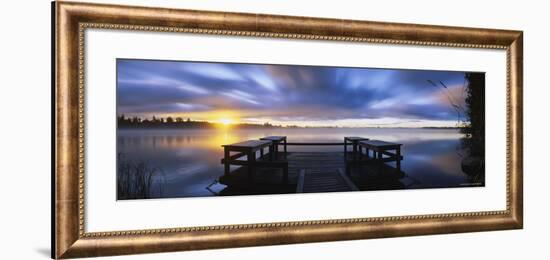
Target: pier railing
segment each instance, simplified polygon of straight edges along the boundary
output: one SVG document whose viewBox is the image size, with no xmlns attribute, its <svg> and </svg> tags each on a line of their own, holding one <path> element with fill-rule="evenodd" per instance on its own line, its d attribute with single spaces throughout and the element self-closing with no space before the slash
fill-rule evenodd
<svg viewBox="0 0 550 260">
<path fill-rule="evenodd" d="M 400 171 L 400 162 L 403 158 L 400 153 L 401 144 L 387 142 L 360 137 L 344 137 L 344 142 L 287 142 L 287 136 L 268 136 L 255 140 L 249 140 L 227 145 L 221 145 L 224 149 L 224 157 L 220 160 L 224 167 L 224 175 L 227 176 L 230 172 L 230 165 L 247 166 L 248 179 L 253 180 L 253 167 L 274 167 L 283 169 L 283 183 L 287 183 L 288 177 L 288 169 L 287 146 L 343 146 L 344 150 L 344 161 L 348 164 L 348 156 L 347 145 L 352 146 L 352 158 L 351 162 L 355 164 L 369 162 L 375 160 L 381 162 L 388 162 L 395 161 L 398 170 Z M 279 146 L 283 146 L 284 155 L 283 160 L 279 160 Z M 369 160 L 363 160 L 364 155 L 363 150 L 366 152 L 366 156 Z M 270 151 L 266 154 L 263 152 L 266 147 Z M 369 151 L 372 151 L 373 157 L 369 158 Z M 394 154 L 387 150 L 396 150 Z M 257 159 L 257 152 L 261 154 Z M 245 156 L 246 160 L 239 160 Z M 385 159 L 383 155 L 389 156 Z"/>
<path fill-rule="evenodd" d="M 302 142 L 304 143 L 296 142 L 289 142 L 285 144 L 291 146 L 332 146 L 330 145 L 338 146 L 342 146 L 345 144 L 342 142 L 337 142 L 339 143 L 333 142 L 306 142 L 308 143 Z M 281 145 L 285 145 L 283 144 L 278 144 Z"/>
</svg>

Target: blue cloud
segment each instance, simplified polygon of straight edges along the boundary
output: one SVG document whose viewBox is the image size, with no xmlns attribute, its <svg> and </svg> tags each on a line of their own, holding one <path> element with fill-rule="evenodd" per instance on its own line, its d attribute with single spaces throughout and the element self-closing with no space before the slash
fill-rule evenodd
<svg viewBox="0 0 550 260">
<path fill-rule="evenodd" d="M 413 120 L 456 120 L 457 116 L 453 105 L 464 105 L 465 72 L 360 68 L 324 67 L 316 66 L 282 65 L 161 61 L 118 59 L 117 64 L 117 102 L 119 114 L 136 115 L 167 114 L 214 110 L 229 110 L 248 111 L 251 116 L 272 118 L 284 121 L 293 118 L 312 120 L 399 118 Z"/>
</svg>

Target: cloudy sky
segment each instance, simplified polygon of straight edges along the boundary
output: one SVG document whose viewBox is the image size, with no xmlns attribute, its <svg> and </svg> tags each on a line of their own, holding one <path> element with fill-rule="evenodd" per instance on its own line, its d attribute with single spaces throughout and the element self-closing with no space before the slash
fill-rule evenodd
<svg viewBox="0 0 550 260">
<path fill-rule="evenodd" d="M 136 60 L 121 59 L 117 61 L 117 111 L 119 115 L 147 117 L 158 116 L 173 116 L 214 122 L 251 123 L 269 123 L 285 125 L 354 127 L 377 126 L 418 127 L 429 126 L 455 126 L 457 122 L 457 111 L 453 106 L 464 107 L 465 90 L 464 72 L 354 68 L 284 65 L 274 65 Z"/>
</svg>

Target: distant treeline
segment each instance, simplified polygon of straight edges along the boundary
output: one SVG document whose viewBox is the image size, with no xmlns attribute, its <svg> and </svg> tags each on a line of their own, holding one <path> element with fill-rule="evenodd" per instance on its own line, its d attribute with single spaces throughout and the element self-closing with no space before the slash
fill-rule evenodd
<svg viewBox="0 0 550 260">
<path fill-rule="evenodd" d="M 421 127 L 424 129 L 461 129 L 466 127 L 464 126 L 454 126 L 450 127 Z"/>
<path fill-rule="evenodd" d="M 218 123 L 214 123 L 203 121 L 195 121 L 189 118 L 185 119 L 181 117 L 159 117 L 153 116 L 150 120 L 149 118 L 131 117 L 126 117 L 125 114 L 117 117 L 118 128 L 213 128 L 222 124 Z M 269 123 L 260 124 L 240 123 L 238 124 L 232 124 L 232 127 L 243 128 L 278 128 L 283 126 L 273 125 Z"/>
<path fill-rule="evenodd" d="M 151 118 L 141 118 L 136 116 L 130 117 L 126 117 L 124 114 L 117 117 L 118 128 L 196 128 L 203 129 L 214 128 L 224 124 L 204 121 L 196 121 L 189 118 L 175 117 L 160 117 L 154 116 Z M 331 126 L 305 126 L 289 125 L 285 126 L 279 125 L 274 125 L 268 122 L 262 124 L 243 123 L 231 124 L 231 128 L 246 128 L 250 129 L 267 128 L 345 128 L 347 127 Z M 458 126 L 454 127 L 420 127 L 426 129 L 460 129 L 465 127 L 463 126 Z M 379 126 L 372 126 L 368 128 L 383 128 Z M 408 127 L 388 127 L 391 128 L 410 128 Z"/>
</svg>

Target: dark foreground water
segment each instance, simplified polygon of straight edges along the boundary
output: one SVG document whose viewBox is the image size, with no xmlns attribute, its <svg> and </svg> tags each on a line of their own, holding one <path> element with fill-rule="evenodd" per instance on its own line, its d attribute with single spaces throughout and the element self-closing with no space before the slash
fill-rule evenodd
<svg viewBox="0 0 550 260">
<path fill-rule="evenodd" d="M 122 153 L 124 160 L 135 162 L 145 162 L 149 167 L 157 168 L 159 173 L 155 178 L 153 197 L 184 197 L 213 196 L 214 194 L 206 188 L 223 174 L 223 167 L 220 162 L 223 155 L 222 144 L 228 144 L 250 139 L 257 139 L 264 136 L 275 135 L 282 135 L 287 136 L 289 142 L 343 142 L 343 136 L 361 136 L 373 139 L 402 143 L 402 154 L 405 158 L 402 162 L 402 169 L 408 177 L 416 181 L 415 188 L 425 188 L 460 187 L 468 182 L 468 176 L 462 172 L 460 164 L 463 154 L 460 143 L 461 134 L 455 129 L 395 129 L 373 128 L 324 128 L 305 129 L 199 129 L 157 130 L 150 129 L 140 130 L 118 130 L 117 153 Z M 343 147 L 337 146 L 311 146 L 305 147 L 289 146 L 289 152 L 296 151 L 343 151 Z M 213 185 L 211 189 L 216 189 L 217 185 Z"/>
</svg>

